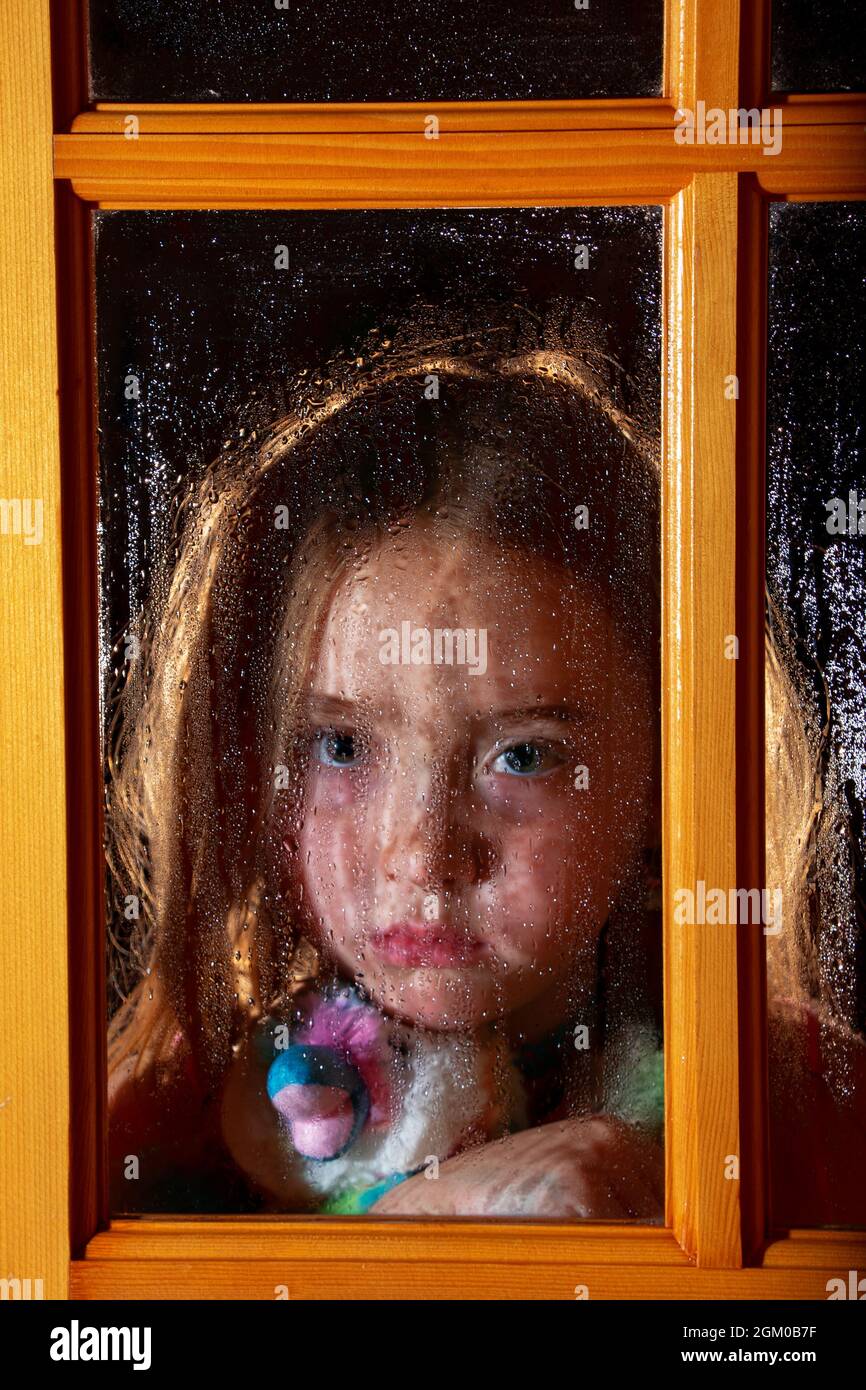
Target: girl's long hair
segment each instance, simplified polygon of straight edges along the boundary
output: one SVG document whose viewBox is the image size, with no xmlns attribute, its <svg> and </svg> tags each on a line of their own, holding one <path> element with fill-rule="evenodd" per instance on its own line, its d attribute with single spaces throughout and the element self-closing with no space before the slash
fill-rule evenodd
<svg viewBox="0 0 866 1390">
<path fill-rule="evenodd" d="M 825 1027 L 824 1043 L 832 1063 L 834 1035 L 860 1035 L 866 1031 L 866 1001 L 864 997 L 864 904 L 857 890 L 858 862 L 863 852 L 856 839 L 844 781 L 833 747 L 829 693 L 824 682 L 824 709 L 815 703 L 808 669 L 798 652 L 780 602 L 769 599 L 765 689 L 766 701 L 766 884 L 782 889 L 784 930 L 766 941 L 769 998 L 812 1011 Z M 831 1075 L 831 1085 L 846 1085 L 846 1077 Z"/>
<path fill-rule="evenodd" d="M 555 305 L 545 322 L 521 306 L 477 305 L 457 323 L 450 314 L 408 314 L 389 340 L 373 334 L 360 352 L 334 360 L 320 376 L 298 383 L 291 409 L 275 424 L 252 432 L 217 459 L 189 491 L 138 627 L 138 652 L 113 703 L 107 762 L 107 851 L 112 889 L 111 983 L 119 1002 L 110 1025 L 109 1070 L 167 1065 L 182 1038 L 204 1086 L 219 1084 L 234 1047 L 255 1018 L 317 973 L 316 955 L 299 929 L 305 910 L 290 852 L 298 773 L 292 740 L 301 685 L 335 586 L 364 548 L 424 510 L 571 568 L 601 588 L 613 619 L 657 680 L 659 627 L 659 460 L 655 432 L 626 411 L 609 363 L 586 330 Z M 603 973 L 620 987 L 619 1019 L 629 1014 L 645 962 L 633 931 L 607 927 Z M 779 690 L 796 729 L 796 700 L 769 666 L 768 694 L 775 709 Z M 593 516 L 592 546 L 583 543 L 573 523 L 578 504 Z M 768 859 L 779 849 L 790 875 L 790 846 L 783 833 L 768 843 Z M 138 916 L 121 928 L 121 903 L 136 902 Z M 611 989 L 606 1008 L 609 1021 L 618 1015 Z"/>
</svg>

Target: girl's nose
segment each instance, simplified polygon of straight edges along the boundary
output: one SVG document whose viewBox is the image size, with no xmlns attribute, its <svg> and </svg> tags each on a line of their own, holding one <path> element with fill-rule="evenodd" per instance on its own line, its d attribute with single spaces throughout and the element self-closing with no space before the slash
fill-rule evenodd
<svg viewBox="0 0 866 1390">
<path fill-rule="evenodd" d="M 482 881 L 489 876 L 493 861 L 492 849 L 478 829 L 471 826 L 455 793 L 444 792 L 422 795 L 420 788 L 409 804 L 401 798 L 395 798 L 383 825 L 381 852 L 382 866 L 387 878 L 412 884 L 426 891 Z"/>
<path fill-rule="evenodd" d="M 480 837 L 465 834 L 455 827 L 446 832 L 435 829 L 425 835 L 423 831 L 408 836 L 404 850 L 391 855 L 388 871 L 389 877 L 398 878 L 402 873 L 407 881 L 427 891 L 438 888 L 446 889 L 481 881 L 484 876 L 484 863 L 490 861 L 490 855 L 484 853 Z"/>
</svg>

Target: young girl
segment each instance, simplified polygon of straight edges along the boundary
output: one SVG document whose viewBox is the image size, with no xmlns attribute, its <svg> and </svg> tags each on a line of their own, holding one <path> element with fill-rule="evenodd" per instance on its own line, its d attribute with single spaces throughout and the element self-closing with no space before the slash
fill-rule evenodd
<svg viewBox="0 0 866 1390">
<path fill-rule="evenodd" d="M 109 851 L 119 898 L 140 910 L 126 948 L 129 986 L 110 1032 L 110 1176 L 116 1210 L 254 1210 L 658 1219 L 662 1214 L 658 842 L 658 465 L 652 446 L 607 394 L 599 355 L 524 314 L 507 319 L 483 309 L 465 332 L 419 346 L 414 335 L 370 343 L 361 360 L 331 364 L 279 426 L 242 441 L 215 465 L 185 506 L 172 559 L 158 581 L 120 707 L 108 802 Z M 821 1008 L 798 974 L 804 928 L 770 945 L 775 1011 L 770 1046 L 794 1059 Z M 771 831 L 767 883 L 794 883 L 803 837 Z M 771 1096 L 780 1116 L 815 1071 L 797 1061 Z M 794 694 L 771 662 L 769 710 L 795 710 Z M 846 1057 L 859 1055 L 852 1030 L 835 1028 Z"/>
<path fill-rule="evenodd" d="M 529 315 L 499 315 L 459 342 L 371 341 L 368 362 L 343 364 L 278 427 L 221 458 L 184 508 L 173 564 L 164 571 L 141 632 L 143 658 L 126 680 L 110 772 L 108 825 L 111 862 L 123 900 L 141 905 L 127 949 L 131 969 L 143 971 L 112 1023 L 110 1045 L 111 1183 L 116 1208 L 377 1211 L 397 1202 L 448 1213 L 659 1218 L 662 1208 L 657 796 L 659 551 L 657 462 L 644 437 L 605 394 L 600 355 L 564 346 Z"/>
</svg>

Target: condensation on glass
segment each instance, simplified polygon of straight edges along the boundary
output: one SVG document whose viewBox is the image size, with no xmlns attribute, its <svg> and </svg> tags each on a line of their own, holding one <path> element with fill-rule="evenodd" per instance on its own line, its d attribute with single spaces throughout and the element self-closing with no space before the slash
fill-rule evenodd
<svg viewBox="0 0 866 1390">
<path fill-rule="evenodd" d="M 855 38 L 857 8 L 842 0 L 773 0 L 771 8 L 771 87 L 776 92 L 830 93 L 866 90 L 866 47 Z"/>
<path fill-rule="evenodd" d="M 866 1225 L 863 1176 L 866 1163 L 866 938 L 864 934 L 864 802 L 866 798 L 866 463 L 863 440 L 864 368 L 861 347 L 866 319 L 866 205 L 838 203 L 774 205 L 770 211 L 767 547 L 769 638 L 767 677 L 767 883 L 782 893 L 782 929 L 768 933 L 769 1017 L 773 1216 L 778 1225 Z"/>
<path fill-rule="evenodd" d="M 89 0 L 91 99 L 100 101 L 293 102 L 351 102 L 475 100 L 546 100 L 600 97 L 648 97 L 661 95 L 664 0 L 626 0 L 577 8 L 571 0 L 478 1 L 468 6 L 461 0 L 370 0 L 361 7 L 334 0 L 293 0 L 283 7 L 261 0 L 139 0 Z"/>
<path fill-rule="evenodd" d="M 108 212 L 95 214 L 100 448 L 101 639 L 108 851 L 110 1179 L 114 1211 L 413 1212 L 661 1220 L 662 1069 L 659 844 L 659 594 L 660 208 L 408 212 Z"/>
</svg>

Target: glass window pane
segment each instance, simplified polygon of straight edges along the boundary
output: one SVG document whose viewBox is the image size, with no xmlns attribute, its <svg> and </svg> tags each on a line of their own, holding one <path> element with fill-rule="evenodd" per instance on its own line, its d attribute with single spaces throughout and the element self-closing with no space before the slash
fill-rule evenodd
<svg viewBox="0 0 866 1390">
<path fill-rule="evenodd" d="M 771 65 L 772 87 L 774 91 L 811 93 L 861 91 L 866 90 L 866 48 L 855 36 L 859 6 L 853 7 L 844 0 L 772 0 Z"/>
<path fill-rule="evenodd" d="M 866 963 L 864 925 L 864 801 L 866 797 L 866 565 L 866 460 L 863 439 L 864 366 L 860 349 L 866 318 L 866 204 L 823 203 L 773 205 L 770 232 L 767 544 L 770 638 L 767 678 L 767 882 L 782 893 L 782 929 L 768 934 L 773 1213 L 778 1225 L 866 1224 Z"/>
<path fill-rule="evenodd" d="M 526 100 L 653 96 L 662 92 L 663 0 L 618 0 L 617 5 L 593 4 L 579 10 L 572 0 L 479 0 L 468 6 L 461 0 L 370 0 L 361 7 L 338 0 L 293 0 L 281 8 L 267 0 L 187 0 L 89 0 L 91 99 L 108 101 L 297 102 L 397 102 L 464 100 Z"/>
<path fill-rule="evenodd" d="M 661 1220 L 662 1094 L 658 773 L 660 208 L 457 211 L 96 213 L 102 631 L 107 776 L 111 1201 L 115 1211 L 366 1211 L 375 1201 L 417 1212 Z"/>
</svg>

